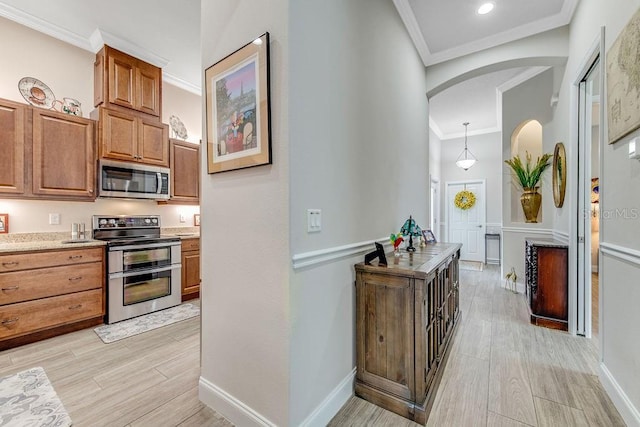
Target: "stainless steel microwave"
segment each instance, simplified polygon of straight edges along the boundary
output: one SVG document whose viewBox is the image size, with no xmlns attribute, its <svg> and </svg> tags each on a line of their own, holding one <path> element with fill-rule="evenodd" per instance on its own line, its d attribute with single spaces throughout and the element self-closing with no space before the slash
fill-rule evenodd
<svg viewBox="0 0 640 427">
<path fill-rule="evenodd" d="M 99 164 L 99 197 L 124 198 L 137 198 L 146 199 L 165 200 L 170 198 L 170 169 L 161 167 L 124 162 L 101 160 Z"/>
</svg>

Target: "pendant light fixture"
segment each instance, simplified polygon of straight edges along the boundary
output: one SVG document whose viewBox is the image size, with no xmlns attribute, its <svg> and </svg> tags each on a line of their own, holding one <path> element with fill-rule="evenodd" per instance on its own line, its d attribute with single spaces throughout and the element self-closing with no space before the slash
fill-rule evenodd
<svg viewBox="0 0 640 427">
<path fill-rule="evenodd" d="M 473 154 L 468 150 L 467 145 L 467 128 L 470 122 L 466 122 L 462 124 L 465 126 L 464 149 L 462 153 L 458 157 L 456 161 L 456 166 L 457 166 L 465 170 L 467 170 L 473 166 L 477 160 Z"/>
</svg>

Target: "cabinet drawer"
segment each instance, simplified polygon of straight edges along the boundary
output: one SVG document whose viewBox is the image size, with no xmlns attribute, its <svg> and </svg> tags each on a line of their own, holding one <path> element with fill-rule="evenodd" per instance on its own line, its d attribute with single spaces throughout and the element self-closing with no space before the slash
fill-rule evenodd
<svg viewBox="0 0 640 427">
<path fill-rule="evenodd" d="M 102 289 L 79 292 L 72 294 L 13 304 L 0 307 L 0 339 L 21 335 L 47 328 L 103 315 Z"/>
<path fill-rule="evenodd" d="M 181 249 L 183 252 L 188 251 L 195 251 L 199 250 L 200 244 L 200 239 L 186 239 L 181 241 Z"/>
<path fill-rule="evenodd" d="M 104 275 L 102 263 L 89 263 L 76 266 L 64 266 L 28 271 L 22 271 L 0 274 L 0 305 L 13 303 L 66 294 L 92 289 L 101 289 Z"/>
<path fill-rule="evenodd" d="M 0 256 L 0 273 L 5 272 L 56 266 L 77 264 L 102 261 L 104 248 L 100 247 L 92 248 L 66 250 L 60 250 L 32 253 L 22 253 L 10 255 L 4 255 Z"/>
</svg>

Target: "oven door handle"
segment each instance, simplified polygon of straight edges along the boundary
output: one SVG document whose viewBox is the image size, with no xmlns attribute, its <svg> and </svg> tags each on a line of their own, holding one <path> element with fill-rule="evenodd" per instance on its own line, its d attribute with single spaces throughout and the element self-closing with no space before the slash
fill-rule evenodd
<svg viewBox="0 0 640 427">
<path fill-rule="evenodd" d="M 182 266 L 181 264 L 172 264 L 171 266 L 146 270 L 139 270 L 123 273 L 122 272 L 116 273 L 109 273 L 109 279 L 115 279 L 124 278 L 146 274 L 150 274 L 163 272 L 176 269 L 180 269 Z"/>
<path fill-rule="evenodd" d="M 132 244 L 134 245 L 118 246 L 110 247 L 108 251 L 112 252 L 130 250 L 142 250 L 146 249 L 168 247 L 173 246 L 177 246 L 181 245 L 181 241 L 175 241 L 176 242 L 152 243 L 142 245 L 138 245 Z"/>
</svg>

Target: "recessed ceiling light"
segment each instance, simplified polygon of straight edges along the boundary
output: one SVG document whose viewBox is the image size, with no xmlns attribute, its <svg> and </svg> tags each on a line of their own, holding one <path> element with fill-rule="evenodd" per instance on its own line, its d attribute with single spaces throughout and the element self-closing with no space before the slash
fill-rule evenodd
<svg viewBox="0 0 640 427">
<path fill-rule="evenodd" d="M 481 15 L 482 15 L 486 14 L 490 12 L 494 9 L 495 5 L 493 2 L 488 2 L 483 4 L 478 8 L 477 13 Z"/>
</svg>

